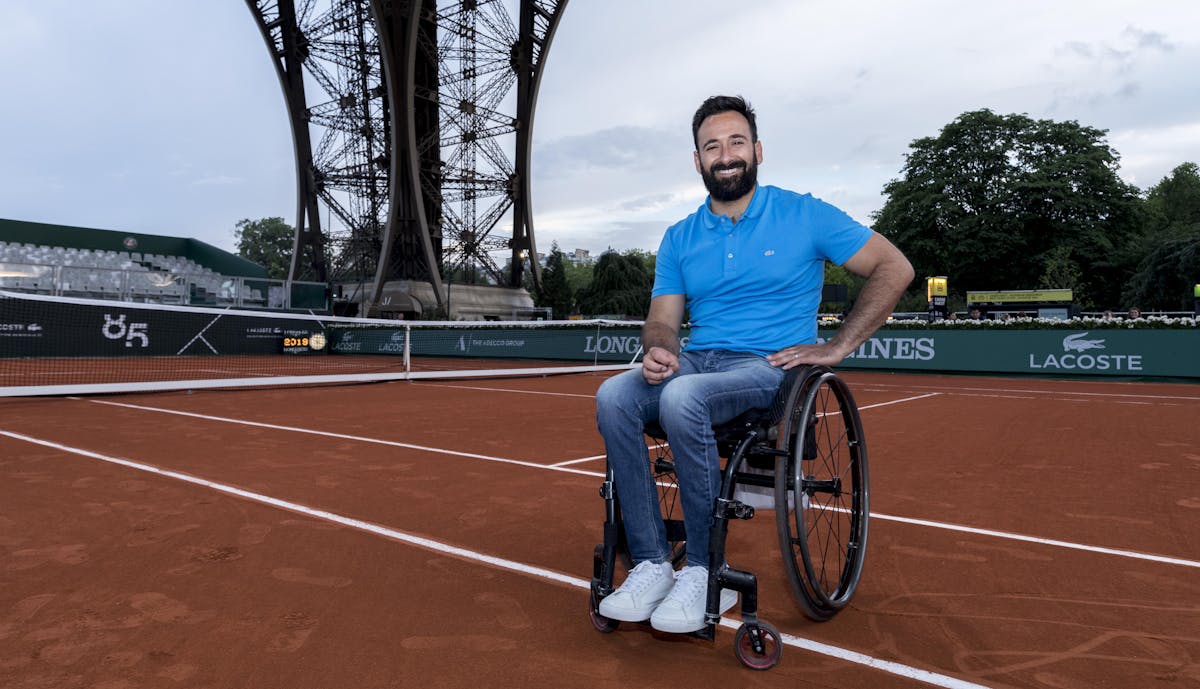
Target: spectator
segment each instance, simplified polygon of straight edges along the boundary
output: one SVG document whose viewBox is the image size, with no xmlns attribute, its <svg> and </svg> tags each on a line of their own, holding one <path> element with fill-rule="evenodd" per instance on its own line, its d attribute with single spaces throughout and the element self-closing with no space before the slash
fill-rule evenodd
<svg viewBox="0 0 1200 689">
<path fill-rule="evenodd" d="M 1128 313 L 1128 318 L 1132 320 L 1135 319 L 1139 319 L 1143 316 L 1141 316 L 1140 307 L 1134 306 L 1129 308 Z"/>
<path fill-rule="evenodd" d="M 969 318 L 973 320 L 982 320 L 982 313 L 980 309 L 976 307 L 972 307 L 969 311 Z"/>
</svg>

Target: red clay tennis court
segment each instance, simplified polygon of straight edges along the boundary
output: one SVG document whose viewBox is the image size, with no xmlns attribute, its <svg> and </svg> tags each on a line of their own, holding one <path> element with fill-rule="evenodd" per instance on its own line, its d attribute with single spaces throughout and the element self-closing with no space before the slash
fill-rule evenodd
<svg viewBox="0 0 1200 689">
<path fill-rule="evenodd" d="M 768 673 L 746 671 L 731 654 L 732 628 L 720 627 L 715 644 L 628 624 L 608 635 L 595 633 L 586 613 L 592 551 L 601 538 L 603 449 L 592 418 L 600 374 L 460 382 L 406 382 L 340 387 L 0 400 L 0 673 L 5 687 L 267 687 L 321 688 L 510 686 L 905 687 L 1200 687 L 1200 385 L 844 373 L 859 403 L 870 446 L 872 518 L 865 574 L 850 608 L 823 625 L 804 619 L 787 592 L 771 515 L 731 525 L 729 562 L 760 574 L 760 614 L 787 635 L 782 663 Z"/>
</svg>

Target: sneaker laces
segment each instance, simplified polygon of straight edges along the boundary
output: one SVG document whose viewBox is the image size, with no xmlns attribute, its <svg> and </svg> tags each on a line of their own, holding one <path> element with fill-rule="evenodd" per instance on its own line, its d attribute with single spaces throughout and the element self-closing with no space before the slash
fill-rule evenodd
<svg viewBox="0 0 1200 689">
<path fill-rule="evenodd" d="M 661 574 L 662 564 L 647 561 L 643 561 L 633 568 L 620 588 L 631 594 L 639 594 L 655 583 Z"/>
<path fill-rule="evenodd" d="M 706 568 L 698 566 L 687 566 L 677 575 L 675 583 L 666 600 L 675 600 L 687 606 L 695 602 L 699 597 L 707 595 L 708 583 L 708 573 Z"/>
</svg>

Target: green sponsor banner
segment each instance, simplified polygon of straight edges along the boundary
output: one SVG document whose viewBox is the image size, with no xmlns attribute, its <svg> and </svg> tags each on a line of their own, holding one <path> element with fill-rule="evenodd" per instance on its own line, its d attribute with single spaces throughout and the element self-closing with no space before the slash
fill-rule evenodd
<svg viewBox="0 0 1200 689">
<path fill-rule="evenodd" d="M 319 321 L 281 318 L 262 318 L 245 312 L 229 313 L 219 310 L 162 309 L 122 302 L 104 302 L 86 303 L 0 298 L 0 358 L 181 356 L 186 355 L 211 356 L 233 354 L 323 353 L 323 326 Z"/>
<path fill-rule="evenodd" d="M 1164 377 L 1200 377 L 1200 330 L 1117 329 L 1079 330 L 881 330 L 843 361 L 840 367 L 851 369 L 916 370 L 995 373 L 1029 373 L 1045 375 L 1143 376 Z M 837 332 L 821 330 L 819 336 L 823 341 Z"/>
<path fill-rule="evenodd" d="M 983 330 L 880 330 L 838 366 L 847 369 L 912 370 L 1014 374 L 1173 377 L 1200 377 L 1200 329 L 1009 330 L 999 328 Z M 411 356 L 464 357 L 507 359 L 544 359 L 628 364 L 640 358 L 640 330 L 635 328 L 540 328 L 412 329 L 409 346 Z M 330 348 L 334 354 L 404 354 L 405 329 L 330 330 Z M 821 341 L 833 336 L 836 330 L 820 330 Z"/>
<path fill-rule="evenodd" d="M 540 359 L 616 363 L 630 363 L 640 355 L 640 328 L 455 328 L 439 329 L 413 328 L 409 338 L 410 356 L 465 357 L 508 359 Z M 405 345 L 405 329 L 348 329 L 333 332 L 331 347 L 335 354 L 403 354 Z"/>
</svg>

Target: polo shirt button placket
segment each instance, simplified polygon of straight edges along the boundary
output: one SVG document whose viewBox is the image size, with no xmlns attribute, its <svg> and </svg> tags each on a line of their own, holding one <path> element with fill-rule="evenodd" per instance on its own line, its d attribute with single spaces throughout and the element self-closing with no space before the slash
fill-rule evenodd
<svg viewBox="0 0 1200 689">
<path fill-rule="evenodd" d="M 736 272 L 735 263 L 734 263 L 736 244 L 735 232 L 729 231 L 725 242 L 726 256 L 723 272 L 726 276 L 732 277 Z"/>
</svg>

